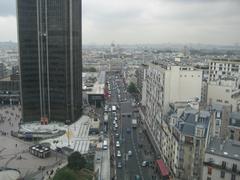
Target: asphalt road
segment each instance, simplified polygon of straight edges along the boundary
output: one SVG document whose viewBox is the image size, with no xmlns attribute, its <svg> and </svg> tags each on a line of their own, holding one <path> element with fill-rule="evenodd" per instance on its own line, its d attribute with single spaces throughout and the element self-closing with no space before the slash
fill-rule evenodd
<svg viewBox="0 0 240 180">
<path fill-rule="evenodd" d="M 114 179 L 123 180 L 135 180 L 135 176 L 138 175 L 141 177 L 141 180 L 148 180 L 153 179 L 154 172 L 154 168 L 150 167 L 141 167 L 142 161 L 146 160 L 152 162 L 154 159 L 151 153 L 151 147 L 140 126 L 140 123 L 138 128 L 134 129 L 132 127 L 132 118 L 136 118 L 133 112 L 132 101 L 133 103 L 133 98 L 126 92 L 126 88 L 122 80 L 123 79 L 117 80 L 113 77 L 110 81 L 112 90 L 111 91 L 111 104 L 118 105 L 119 109 L 117 111 L 118 122 L 118 127 L 114 132 L 113 124 L 113 120 L 114 116 L 111 112 L 111 117 L 109 123 L 110 129 L 110 133 L 112 140 L 112 152 L 114 152 L 113 157 L 114 164 L 112 167 L 112 172 L 114 172 L 112 176 L 117 177 Z M 120 141 L 120 148 L 116 148 L 116 141 Z M 119 149 L 121 152 L 121 158 L 117 157 L 117 152 Z M 122 168 L 117 167 L 118 162 L 122 162 Z M 144 148 L 139 148 L 139 144 L 144 144 Z M 132 151 L 132 156 L 128 156 L 128 151 Z M 117 132 L 120 136 L 118 139 L 115 135 Z M 130 129 L 130 132 L 127 132 L 127 129 Z M 120 98 L 118 97 L 120 93 Z"/>
</svg>

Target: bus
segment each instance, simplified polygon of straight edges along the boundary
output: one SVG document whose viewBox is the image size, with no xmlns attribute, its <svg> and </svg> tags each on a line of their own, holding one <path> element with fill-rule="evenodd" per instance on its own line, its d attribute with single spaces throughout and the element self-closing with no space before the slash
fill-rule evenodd
<svg viewBox="0 0 240 180">
<path fill-rule="evenodd" d="M 106 150 L 108 149 L 108 144 L 107 140 L 104 140 L 103 143 L 103 149 Z"/>
</svg>

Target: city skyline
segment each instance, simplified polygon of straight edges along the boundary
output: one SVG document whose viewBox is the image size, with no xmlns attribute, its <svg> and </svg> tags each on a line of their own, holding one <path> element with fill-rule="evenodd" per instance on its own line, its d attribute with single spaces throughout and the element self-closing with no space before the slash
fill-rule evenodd
<svg viewBox="0 0 240 180">
<path fill-rule="evenodd" d="M 221 0 L 219 1 L 197 1 L 181 0 L 170 2 L 163 0 L 142 0 L 140 4 L 137 0 L 126 1 L 128 0 L 116 1 L 109 0 L 102 2 L 95 0 L 83 1 L 83 44 L 108 44 L 114 41 L 120 44 L 142 44 L 181 43 L 185 44 L 190 43 L 217 44 L 221 45 L 226 44 L 234 44 L 240 42 L 240 38 L 238 34 L 238 30 L 240 25 L 240 13 L 239 8 L 240 2 L 232 0 L 226 1 Z M 16 8 L 15 0 L 9 0 L 0 2 L 0 26 L 2 27 L 0 31 L 0 41 L 17 41 Z"/>
</svg>

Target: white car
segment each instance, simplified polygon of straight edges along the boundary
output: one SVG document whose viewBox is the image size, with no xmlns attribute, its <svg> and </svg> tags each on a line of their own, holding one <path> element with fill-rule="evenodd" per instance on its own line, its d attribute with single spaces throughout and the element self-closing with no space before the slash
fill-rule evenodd
<svg viewBox="0 0 240 180">
<path fill-rule="evenodd" d="M 132 151 L 130 149 L 128 152 L 128 156 L 132 156 Z"/>
<path fill-rule="evenodd" d="M 116 147 L 119 148 L 120 146 L 120 145 L 119 141 L 116 141 Z"/>
<path fill-rule="evenodd" d="M 118 124 L 116 122 L 115 124 L 115 128 L 118 128 Z"/>
<path fill-rule="evenodd" d="M 115 117 L 114 120 L 117 121 L 117 117 Z"/>
<path fill-rule="evenodd" d="M 117 152 L 117 157 L 121 157 L 121 153 L 119 149 Z"/>
</svg>

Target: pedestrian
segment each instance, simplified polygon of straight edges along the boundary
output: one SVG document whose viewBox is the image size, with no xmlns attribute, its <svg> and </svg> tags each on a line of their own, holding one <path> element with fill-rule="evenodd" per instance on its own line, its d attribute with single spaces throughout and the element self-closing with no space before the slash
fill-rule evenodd
<svg viewBox="0 0 240 180">
<path fill-rule="evenodd" d="M 17 144 L 15 144 L 15 145 L 17 149 Z"/>
</svg>

